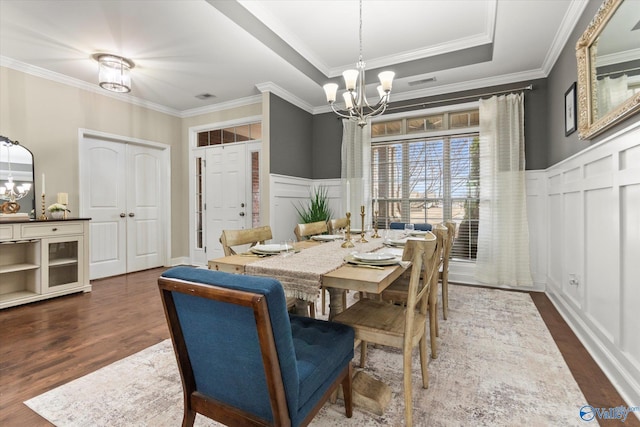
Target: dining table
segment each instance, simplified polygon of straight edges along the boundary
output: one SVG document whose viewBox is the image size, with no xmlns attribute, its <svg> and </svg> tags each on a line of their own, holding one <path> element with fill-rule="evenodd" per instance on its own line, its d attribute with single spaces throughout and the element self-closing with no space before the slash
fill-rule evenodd
<svg viewBox="0 0 640 427">
<path fill-rule="evenodd" d="M 297 305 L 297 311 L 302 314 L 307 301 L 316 302 L 322 287 L 327 288 L 330 294 L 329 311 L 329 321 L 343 310 L 345 289 L 368 294 L 379 294 L 405 272 L 411 263 L 401 260 L 402 247 L 389 248 L 384 246 L 384 239 L 370 237 L 368 242 L 360 242 L 357 237 L 352 240 L 354 247 L 343 247 L 343 240 L 327 241 L 306 240 L 294 243 L 295 253 L 280 254 L 267 256 L 250 251 L 214 259 L 208 261 L 209 269 L 239 274 L 261 275 L 276 278 L 282 283 L 286 297 L 297 297 L 303 304 Z M 387 384 L 374 378 L 364 371 L 360 370 L 354 375 L 352 387 L 354 404 L 380 415 L 384 413 L 391 399 L 391 389 Z M 373 265 L 365 263 L 350 263 L 346 261 L 356 253 L 370 253 L 382 250 L 394 254 L 398 257 L 387 265 Z"/>
<path fill-rule="evenodd" d="M 208 260 L 209 269 L 232 273 L 274 277 L 282 283 L 286 296 L 305 301 L 316 302 L 322 287 L 327 288 L 330 296 L 329 307 L 329 320 L 342 311 L 344 304 L 344 291 L 349 290 L 371 294 L 379 294 L 409 268 L 410 263 L 400 260 L 403 248 L 385 248 L 382 238 L 371 239 L 365 243 L 354 240 L 354 247 L 342 248 L 343 240 L 325 241 L 308 240 L 294 243 L 295 252 L 286 256 L 282 254 L 270 256 L 249 252 Z M 389 265 L 372 265 L 365 263 L 349 263 L 344 259 L 355 253 L 366 253 L 378 251 L 382 249 L 399 257 Z"/>
</svg>

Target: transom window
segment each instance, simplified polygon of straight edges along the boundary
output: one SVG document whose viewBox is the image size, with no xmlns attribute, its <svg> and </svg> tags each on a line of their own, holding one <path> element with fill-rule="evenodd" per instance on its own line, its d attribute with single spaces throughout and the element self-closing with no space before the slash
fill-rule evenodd
<svg viewBox="0 0 640 427">
<path fill-rule="evenodd" d="M 262 135 L 261 122 L 255 122 L 241 125 L 222 128 L 200 132 L 197 135 L 197 146 L 200 147 L 223 144 L 256 140 L 262 139 Z"/>
</svg>

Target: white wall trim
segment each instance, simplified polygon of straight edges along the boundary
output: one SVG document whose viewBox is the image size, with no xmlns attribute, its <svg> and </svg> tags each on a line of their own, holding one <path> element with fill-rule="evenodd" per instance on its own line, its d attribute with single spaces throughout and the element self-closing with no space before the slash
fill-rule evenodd
<svg viewBox="0 0 640 427">
<path fill-rule="evenodd" d="M 576 335 L 628 404 L 636 407 L 640 401 L 640 341 L 637 333 L 640 322 L 640 290 L 638 278 L 640 274 L 640 225 L 640 122 L 636 122 L 597 143 L 545 170 L 546 189 L 547 257 L 546 293 Z"/>
</svg>

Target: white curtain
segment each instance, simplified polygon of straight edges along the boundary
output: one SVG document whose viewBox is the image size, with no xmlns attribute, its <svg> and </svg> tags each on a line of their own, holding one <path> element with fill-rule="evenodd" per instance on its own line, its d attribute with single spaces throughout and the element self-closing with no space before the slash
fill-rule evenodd
<svg viewBox="0 0 640 427">
<path fill-rule="evenodd" d="M 623 75 L 613 79 L 609 77 L 606 77 L 598 81 L 597 92 L 597 104 L 598 108 L 597 113 L 597 118 L 601 118 L 624 102 L 633 95 L 632 91 L 628 90 L 628 80 L 627 75 Z"/>
<path fill-rule="evenodd" d="M 361 206 L 365 206 L 365 224 L 371 224 L 371 199 L 370 195 L 371 153 L 371 130 L 370 121 L 363 129 L 355 122 L 344 119 L 343 124 L 342 157 L 342 167 L 341 172 L 343 203 L 343 214 L 351 211 L 351 227 L 360 229 L 362 225 Z"/>
<path fill-rule="evenodd" d="M 478 281 L 492 285 L 523 286 L 532 284 L 529 257 L 529 238 L 526 205 L 524 136 L 524 93 L 499 96 L 480 101 L 480 198 L 478 244 L 475 276 Z"/>
</svg>

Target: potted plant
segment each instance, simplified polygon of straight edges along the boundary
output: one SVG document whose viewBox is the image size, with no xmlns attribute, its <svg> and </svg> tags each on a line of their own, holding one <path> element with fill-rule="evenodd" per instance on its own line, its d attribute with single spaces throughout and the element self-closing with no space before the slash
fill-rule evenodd
<svg viewBox="0 0 640 427">
<path fill-rule="evenodd" d="M 295 206 L 299 217 L 300 223 L 310 223 L 319 221 L 323 221 L 327 222 L 331 219 L 332 213 L 328 203 L 328 192 L 327 188 L 323 186 L 320 186 L 315 189 L 314 193 L 310 195 L 309 205 L 305 207 L 301 203 L 299 208 Z"/>
<path fill-rule="evenodd" d="M 59 203 L 55 203 L 51 205 L 46 209 L 50 212 L 52 218 L 55 219 L 62 219 L 66 216 L 65 215 L 66 212 L 70 212 L 65 205 Z"/>
</svg>

